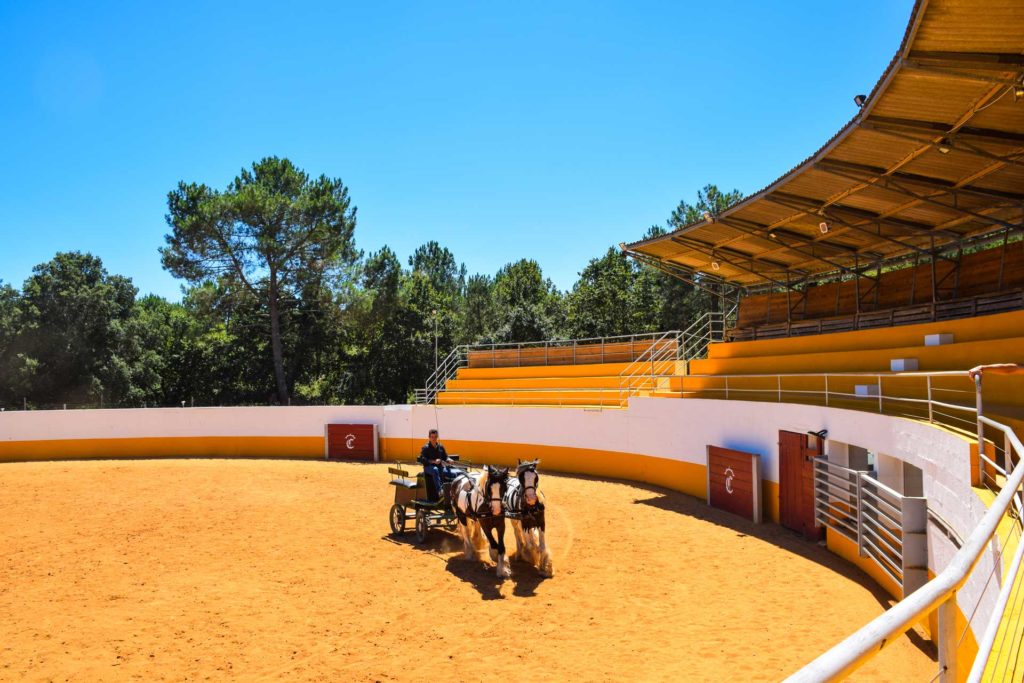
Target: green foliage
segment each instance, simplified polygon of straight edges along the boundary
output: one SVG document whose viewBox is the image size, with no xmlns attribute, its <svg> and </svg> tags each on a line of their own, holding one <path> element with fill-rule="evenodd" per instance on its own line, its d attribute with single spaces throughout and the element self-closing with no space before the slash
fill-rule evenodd
<svg viewBox="0 0 1024 683">
<path fill-rule="evenodd" d="M 406 402 L 456 345 L 618 335 L 683 328 L 715 303 L 700 289 L 635 262 L 614 248 L 589 261 L 570 293 L 560 293 L 535 260 L 524 259 L 507 264 L 494 275 L 470 274 L 449 249 L 431 240 L 413 250 L 406 269 L 388 246 L 365 256 L 355 249 L 356 211 L 340 179 L 312 178 L 285 159 L 270 157 L 245 168 L 222 192 L 196 183 L 181 183 L 168 196 L 168 234 L 161 256 L 164 267 L 190 285 L 179 304 L 153 295 L 138 298 L 130 279 L 107 273 L 98 257 L 65 252 L 36 267 L 20 291 L 0 282 L 0 406 L 106 405 L 115 406 L 239 405 L 276 403 L 371 404 Z M 648 238 L 702 219 L 704 210 L 717 214 L 742 197 L 737 191 L 722 193 L 711 184 L 699 191 L 695 205 L 682 200 L 664 226 L 651 226 Z"/>
<path fill-rule="evenodd" d="M 138 405 L 159 378 L 146 366 L 152 352 L 143 346 L 138 325 L 133 316 L 136 290 L 128 278 L 108 274 L 99 259 L 87 253 L 57 253 L 53 260 L 35 267 L 32 275 L 25 283 L 20 297 L 14 297 L 9 287 L 4 291 L 0 307 L 5 326 L 17 319 L 18 328 L 12 335 L 9 329 L 4 335 L 3 361 L 13 381 L 5 386 L 8 400 L 16 399 L 18 394 L 37 405 L 108 403 Z"/>
<path fill-rule="evenodd" d="M 544 278 L 539 263 L 528 258 L 502 267 L 496 275 L 493 286 L 493 296 L 496 312 L 494 329 L 489 336 L 493 342 L 519 342 L 559 338 L 564 332 L 565 307 L 562 295 L 549 279 Z"/>
<path fill-rule="evenodd" d="M 270 156 L 241 171 L 222 193 L 201 184 L 181 182 L 168 196 L 167 223 L 172 229 L 161 252 L 164 268 L 195 285 L 211 279 L 223 279 L 229 289 L 243 291 L 266 309 L 269 323 L 263 331 L 270 344 L 277 398 L 282 404 L 290 400 L 289 382 L 299 373 L 295 347 L 285 349 L 285 337 L 291 329 L 293 340 L 306 339 L 299 328 L 290 325 L 295 310 L 322 312 L 330 296 L 323 291 L 330 281 L 342 276 L 357 257 L 353 236 L 357 215 L 342 180 L 321 176 L 314 179 L 285 159 Z"/>
</svg>

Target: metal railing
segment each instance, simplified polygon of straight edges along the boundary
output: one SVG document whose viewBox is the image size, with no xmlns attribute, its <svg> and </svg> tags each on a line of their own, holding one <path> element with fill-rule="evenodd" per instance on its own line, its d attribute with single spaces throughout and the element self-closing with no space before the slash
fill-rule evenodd
<svg viewBox="0 0 1024 683">
<path fill-rule="evenodd" d="M 726 331 L 735 326 L 739 309 L 735 306 L 725 312 L 707 312 L 696 320 L 682 332 L 682 342 L 683 348 L 680 355 L 681 359 L 687 362 L 687 370 L 689 361 L 706 357 L 710 344 L 725 341 Z"/>
<path fill-rule="evenodd" d="M 652 345 L 669 333 L 655 332 L 627 335 L 619 335 L 568 340 L 550 340 L 515 343 L 501 343 L 466 345 L 457 346 L 439 365 L 436 371 L 428 377 L 423 388 L 414 389 L 415 403 L 426 404 L 436 403 L 438 393 L 444 391 L 448 381 L 455 378 L 459 369 L 467 367 L 516 367 L 529 366 L 572 365 L 586 363 L 633 362 L 642 357 L 646 357 Z M 513 389 L 494 389 L 489 391 L 516 391 Z"/>
<path fill-rule="evenodd" d="M 644 390 L 652 391 L 657 388 L 657 377 L 675 374 L 676 362 L 680 359 L 683 348 L 683 333 L 679 331 L 670 331 L 662 334 L 659 338 L 652 342 L 646 351 L 638 358 L 629 364 L 619 375 L 619 392 L 618 403 L 620 407 L 625 407 L 630 397 Z"/>
<path fill-rule="evenodd" d="M 870 471 L 849 469 L 820 457 L 815 459 L 815 514 L 818 523 L 835 531 L 856 544 L 860 555 L 869 558 L 897 585 L 904 595 L 910 594 L 927 581 L 927 561 L 926 528 L 928 518 L 926 498 L 906 496 L 883 484 Z"/>
<path fill-rule="evenodd" d="M 977 406 L 976 393 L 965 371 L 878 373 L 874 372 L 704 375 L 688 375 L 680 379 L 683 397 L 799 403 L 859 410 L 923 420 L 971 433 L 977 430 Z"/>
<path fill-rule="evenodd" d="M 988 484 L 998 484 L 997 493 L 988 510 L 946 567 L 933 579 L 786 680 L 794 682 L 841 681 L 898 637 L 932 613 L 938 613 L 938 631 L 933 635 L 939 649 L 939 671 L 937 679 L 951 681 L 957 680 L 957 651 L 988 593 L 998 585 L 999 590 L 978 644 L 978 653 L 972 664 L 968 680 L 1022 680 L 1024 663 L 1021 647 L 1024 640 L 1024 620 L 1020 617 L 1024 602 L 1024 584 L 1020 570 L 1024 548 L 1021 512 L 1024 506 L 1024 468 L 1017 465 L 1024 452 L 1024 446 L 1011 428 L 982 415 L 976 415 L 978 436 L 984 438 L 986 427 L 999 433 L 1003 441 L 1005 467 L 1001 467 L 985 454 L 985 442 L 979 443 L 979 469 L 994 468 Z M 957 628 L 957 596 L 991 547 L 991 559 L 987 577 L 979 575 L 976 582 L 984 584 L 971 610 L 967 604 L 967 624 L 961 632 Z M 1015 549 L 1008 566 L 1005 551 Z M 980 378 L 976 385 L 977 396 L 981 393 Z M 1001 573 L 1001 581 L 992 583 L 997 573 Z"/>
</svg>

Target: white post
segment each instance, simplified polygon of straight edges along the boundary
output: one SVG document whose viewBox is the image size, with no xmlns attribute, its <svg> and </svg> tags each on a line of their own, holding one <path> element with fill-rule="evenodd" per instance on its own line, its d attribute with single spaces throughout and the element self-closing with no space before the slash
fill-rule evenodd
<svg viewBox="0 0 1024 683">
<path fill-rule="evenodd" d="M 931 375 L 926 375 L 927 385 L 928 413 L 929 424 L 934 422 L 933 409 L 933 393 L 932 388 Z"/>
<path fill-rule="evenodd" d="M 829 405 L 829 387 L 828 376 L 827 373 L 824 377 L 825 391 L 825 404 L 827 408 Z"/>
<path fill-rule="evenodd" d="M 982 376 L 980 372 L 975 378 L 976 400 L 976 413 L 978 418 L 983 417 L 982 381 Z M 979 418 L 977 421 L 977 435 L 979 459 L 984 458 L 984 426 Z"/>
<path fill-rule="evenodd" d="M 725 399 L 729 400 L 729 379 L 727 374 L 725 377 Z"/>
<path fill-rule="evenodd" d="M 877 375 L 878 389 L 878 406 L 880 415 L 883 411 L 883 400 L 882 383 L 882 379 L 881 375 Z"/>
<path fill-rule="evenodd" d="M 781 403 L 781 375 L 777 375 L 777 386 L 778 402 Z"/>
<path fill-rule="evenodd" d="M 952 592 L 948 599 L 937 608 L 938 620 L 938 636 L 937 641 L 939 665 L 939 680 L 943 683 L 954 683 L 957 679 L 956 671 L 957 667 L 956 604 L 956 593 Z"/>
</svg>

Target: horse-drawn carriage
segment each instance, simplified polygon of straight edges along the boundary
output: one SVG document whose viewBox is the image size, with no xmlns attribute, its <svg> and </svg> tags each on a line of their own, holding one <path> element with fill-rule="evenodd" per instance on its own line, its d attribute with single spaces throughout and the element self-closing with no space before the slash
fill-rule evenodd
<svg viewBox="0 0 1024 683">
<path fill-rule="evenodd" d="M 433 480 L 422 472 L 411 473 L 408 465 L 400 463 L 388 468 L 394 490 L 394 501 L 389 513 L 390 530 L 396 535 L 404 534 L 408 520 L 413 520 L 417 543 L 424 542 L 430 529 L 437 527 L 450 531 L 458 530 L 463 541 L 464 555 L 467 560 L 476 558 L 478 548 L 488 546 L 491 559 L 497 563 L 496 574 L 502 578 L 510 575 L 504 540 L 506 517 L 512 522 L 520 558 L 534 565 L 543 576 L 552 576 L 551 557 L 545 541 L 545 521 L 543 496 L 538 489 L 537 460 L 519 462 L 513 473 L 507 468 L 500 469 L 490 466 L 479 468 L 458 461 L 458 456 L 450 456 L 449 465 L 461 471 L 450 481 L 442 481 L 442 491 L 434 491 Z"/>
<path fill-rule="evenodd" d="M 397 535 L 404 534 L 408 520 L 413 522 L 417 542 L 424 542 L 430 528 L 438 527 L 451 531 L 457 527 L 457 518 L 450 499 L 450 482 L 443 482 L 441 492 L 433 491 L 434 486 L 430 479 L 422 472 L 411 473 L 408 468 L 414 466 L 397 463 L 395 467 L 388 468 L 391 479 L 389 483 L 394 487 L 394 502 L 389 513 L 389 519 L 392 532 Z M 452 461 L 451 466 L 464 470 L 470 469 L 471 465 L 458 462 L 458 455 L 450 456 Z"/>
</svg>

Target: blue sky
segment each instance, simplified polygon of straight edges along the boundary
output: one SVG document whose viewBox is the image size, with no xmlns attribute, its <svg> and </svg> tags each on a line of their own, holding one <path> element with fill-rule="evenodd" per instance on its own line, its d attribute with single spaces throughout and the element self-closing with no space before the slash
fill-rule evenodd
<svg viewBox="0 0 1024 683">
<path fill-rule="evenodd" d="M 388 243 L 404 261 L 417 245 L 436 238 L 473 272 L 493 273 L 504 264 L 523 257 L 535 258 L 560 288 L 569 289 L 586 262 L 612 245 L 638 238 L 707 182 L 752 193 L 813 152 L 854 114 L 853 96 L 870 90 L 899 46 L 912 5 L 910 0 L 755 2 L 573 2 L 157 3 L 22 3 L 0 0 L 0 132 L 4 161 L 0 166 L 0 280 L 19 286 L 34 266 L 61 250 L 87 250 L 101 257 L 110 271 L 130 276 L 141 290 L 179 299 L 181 283 L 161 269 L 157 250 L 163 243 L 167 192 L 181 179 L 223 188 L 242 166 L 266 155 L 286 156 L 311 173 L 343 178 L 358 208 L 357 246 L 368 252 Z"/>
</svg>

